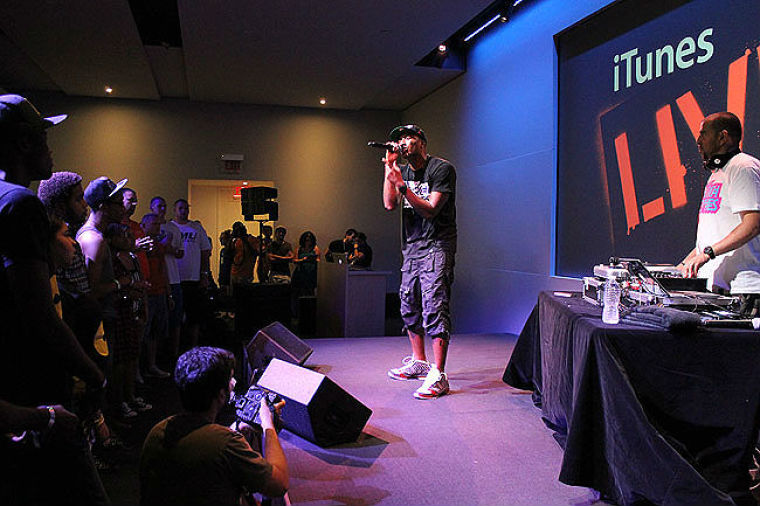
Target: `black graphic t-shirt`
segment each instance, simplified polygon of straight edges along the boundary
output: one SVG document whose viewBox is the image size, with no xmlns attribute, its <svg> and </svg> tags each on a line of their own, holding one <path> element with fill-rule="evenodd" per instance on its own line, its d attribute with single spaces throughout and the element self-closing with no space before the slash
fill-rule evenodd
<svg viewBox="0 0 760 506">
<path fill-rule="evenodd" d="M 428 201 L 432 192 L 448 194 L 448 199 L 439 213 L 433 219 L 425 219 L 416 212 L 407 201 L 403 198 L 402 249 L 405 257 L 412 258 L 424 256 L 431 247 L 436 246 L 448 249 L 455 249 L 457 236 L 455 195 L 456 191 L 456 171 L 452 164 L 446 160 L 434 157 L 429 157 L 426 166 L 422 169 L 415 171 L 408 164 L 401 167 L 401 173 L 409 191 L 413 192 L 420 197 Z"/>
</svg>

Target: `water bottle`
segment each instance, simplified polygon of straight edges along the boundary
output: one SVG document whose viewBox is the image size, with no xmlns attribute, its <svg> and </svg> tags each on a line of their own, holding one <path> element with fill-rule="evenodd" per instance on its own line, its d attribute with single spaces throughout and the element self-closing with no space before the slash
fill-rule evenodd
<svg viewBox="0 0 760 506">
<path fill-rule="evenodd" d="M 603 305 L 602 321 L 607 324 L 617 324 L 619 321 L 619 306 L 621 295 L 621 286 L 612 278 L 608 278 L 605 283 Z"/>
</svg>

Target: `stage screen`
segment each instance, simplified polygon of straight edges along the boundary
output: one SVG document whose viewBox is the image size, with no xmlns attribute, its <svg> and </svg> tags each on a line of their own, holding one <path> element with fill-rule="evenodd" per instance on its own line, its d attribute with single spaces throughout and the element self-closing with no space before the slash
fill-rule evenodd
<svg viewBox="0 0 760 506">
<path fill-rule="evenodd" d="M 694 247 L 699 206 L 709 173 L 704 169 L 696 144 L 701 118 L 713 112 L 728 110 L 740 117 L 745 131 L 742 150 L 760 157 L 760 1 L 670 0 L 657 1 L 621 0 L 555 36 L 558 54 L 558 146 L 556 275 L 579 277 L 591 274 L 593 265 L 607 261 L 610 256 L 636 257 L 652 263 L 678 263 Z"/>
</svg>

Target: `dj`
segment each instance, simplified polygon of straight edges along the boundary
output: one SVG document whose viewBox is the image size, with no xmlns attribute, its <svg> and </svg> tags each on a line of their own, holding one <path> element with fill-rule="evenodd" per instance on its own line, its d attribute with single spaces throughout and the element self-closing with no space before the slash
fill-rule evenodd
<svg viewBox="0 0 760 506">
<path fill-rule="evenodd" d="M 706 168 L 712 172 L 704 192 L 699 212 L 696 246 L 680 264 L 679 268 L 686 277 L 706 277 L 711 290 L 741 296 L 741 312 L 744 316 L 753 317 L 760 315 L 760 222 L 760 160 L 740 151 L 739 144 L 742 137 L 742 124 L 734 114 L 727 112 L 720 112 L 708 116 L 702 122 L 697 144 Z"/>
</svg>

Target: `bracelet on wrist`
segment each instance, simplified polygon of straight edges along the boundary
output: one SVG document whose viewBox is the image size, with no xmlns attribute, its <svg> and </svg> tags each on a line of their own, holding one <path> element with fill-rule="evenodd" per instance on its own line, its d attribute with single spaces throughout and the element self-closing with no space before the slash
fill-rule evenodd
<svg viewBox="0 0 760 506">
<path fill-rule="evenodd" d="M 56 417 L 55 409 L 51 406 L 48 406 L 50 405 L 44 407 L 48 410 L 49 417 L 47 425 L 47 430 L 50 430 L 54 426 Z"/>
</svg>

